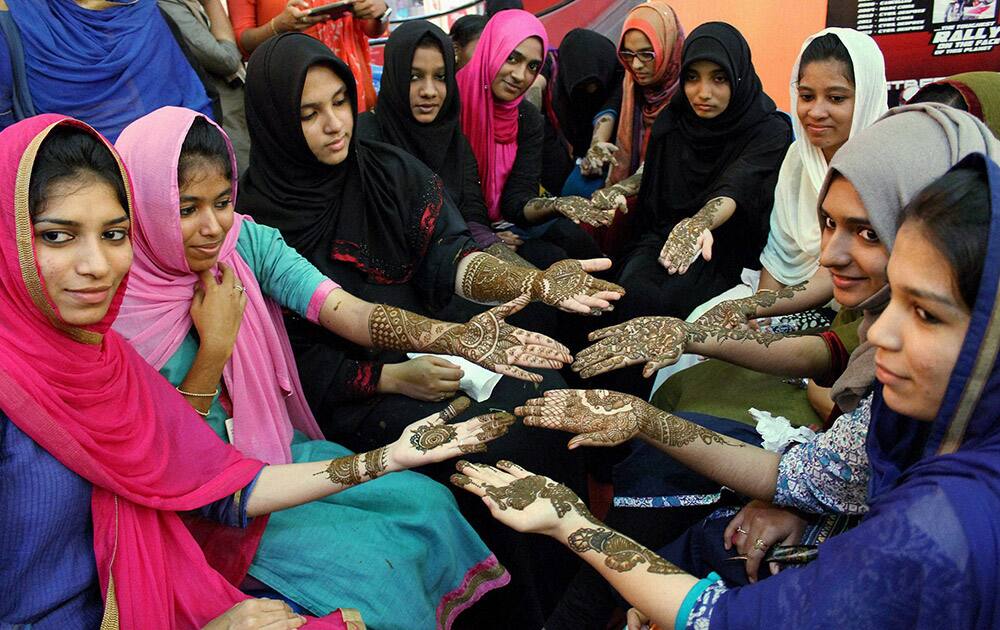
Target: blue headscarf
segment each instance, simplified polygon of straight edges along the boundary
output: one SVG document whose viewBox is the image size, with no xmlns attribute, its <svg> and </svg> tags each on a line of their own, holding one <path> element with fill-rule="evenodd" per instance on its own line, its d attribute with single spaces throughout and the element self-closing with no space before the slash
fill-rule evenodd
<svg viewBox="0 0 1000 630">
<path fill-rule="evenodd" d="M 710 628 L 826 627 L 897 629 L 929 628 L 1000 628 L 1000 482 L 1000 286 L 1000 167 L 980 155 L 968 156 L 954 167 L 981 168 L 987 173 L 991 194 L 990 240 L 980 287 L 967 334 L 935 422 L 923 424 L 895 413 L 884 404 L 878 388 L 867 448 L 874 469 L 869 512 L 859 526 L 822 544 L 818 560 L 802 568 L 785 571 L 752 586 L 729 590 L 720 597 L 712 612 Z"/>
<path fill-rule="evenodd" d="M 84 9 L 71 0 L 7 0 L 9 11 L 19 31 L 31 100 L 36 113 L 61 113 L 85 121 L 113 142 L 125 126 L 146 114 L 166 105 L 188 107 L 211 117 L 211 103 L 199 78 L 183 54 L 161 14 L 155 0 L 141 0 L 101 10 Z"/>
</svg>

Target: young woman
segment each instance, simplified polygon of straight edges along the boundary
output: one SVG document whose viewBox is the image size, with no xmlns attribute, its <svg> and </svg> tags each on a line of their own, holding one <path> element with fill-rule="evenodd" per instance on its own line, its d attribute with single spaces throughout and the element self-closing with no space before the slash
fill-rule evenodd
<svg viewBox="0 0 1000 630">
<path fill-rule="evenodd" d="M 14 0 L 4 3 L 0 18 L 4 23 L 0 45 L 13 51 L 11 75 L 0 78 L 0 83 L 13 88 L 13 103 L 0 103 L 0 128 L 34 115 L 47 112 L 65 113 L 88 121 L 104 135 L 113 141 L 127 124 L 147 113 L 166 105 L 180 105 L 212 116 L 212 103 L 201 81 L 179 46 L 155 2 L 88 2 L 84 0 L 59 0 L 41 3 L 28 0 Z"/>
<path fill-rule="evenodd" d="M 706 324 L 741 325 L 749 318 L 766 315 L 792 313 L 823 305 L 833 296 L 831 282 L 818 263 L 820 234 L 813 210 L 831 159 L 847 140 L 882 116 L 887 108 L 887 99 L 884 58 L 876 43 L 868 36 L 852 29 L 832 28 L 820 32 L 807 39 L 792 72 L 791 96 L 797 107 L 793 123 L 796 139 L 789 149 L 779 173 L 767 242 L 759 260 L 763 267 L 757 294 L 734 301 L 722 302 L 699 319 Z"/>
<path fill-rule="evenodd" d="M 279 309 L 287 308 L 338 333 L 357 338 L 366 345 L 386 340 L 378 331 L 394 321 L 439 329 L 443 337 L 466 335 L 466 330 L 395 309 L 363 303 L 336 287 L 283 242 L 275 229 L 259 225 L 232 211 L 235 198 L 233 152 L 221 130 L 190 109 L 164 108 L 129 125 L 116 144 L 135 181 L 137 206 L 133 271 L 116 329 L 185 396 L 221 439 L 231 442 L 245 455 L 273 463 L 313 461 L 351 455 L 346 449 L 323 439 L 302 393 Z M 400 628 L 412 625 L 448 627 L 457 613 L 474 603 L 483 593 L 507 582 L 503 571 L 461 517 L 445 489 L 418 474 L 406 473 L 366 483 L 350 493 L 276 513 L 270 518 L 248 574 L 309 611 L 325 612 L 347 597 L 373 627 Z M 497 413 L 481 424 L 483 433 L 502 433 L 507 420 Z M 381 464 L 396 468 L 403 456 L 387 444 Z"/>
<path fill-rule="evenodd" d="M 718 455 L 716 468 L 704 452 L 665 449 L 656 443 L 636 445 L 631 456 L 615 469 L 616 505 L 608 514 L 609 525 L 655 548 L 667 543 L 690 523 L 709 511 L 699 506 L 719 504 L 721 486 L 732 488 L 743 495 L 813 514 L 857 514 L 863 510 L 868 470 L 863 444 L 870 418 L 870 388 L 875 379 L 870 346 L 863 335 L 889 300 L 884 271 L 902 207 L 925 185 L 964 156 L 976 151 L 1000 156 L 1000 147 L 983 125 L 966 114 L 939 105 L 896 109 L 887 117 L 856 135 L 837 153 L 820 196 L 823 231 L 822 263 L 837 280 L 835 298 L 866 314 L 859 331 L 861 345 L 849 358 L 821 336 L 789 337 L 738 330 L 710 329 L 668 318 L 643 318 L 621 327 L 596 346 L 609 364 L 620 355 L 632 356 L 631 338 L 660 339 L 657 361 L 680 354 L 685 343 L 695 347 L 721 348 L 732 360 L 758 370 L 829 379 L 838 408 L 832 426 L 811 443 L 791 447 L 782 456 L 756 448 L 761 438 L 743 423 L 687 412 L 672 432 L 708 436 L 708 450 Z M 688 570 L 716 570 L 732 583 L 746 583 L 743 567 L 726 560 L 732 554 L 721 544 L 738 526 L 751 534 L 739 540 L 739 551 L 746 553 L 758 538 L 768 545 L 803 535 L 812 540 L 822 535 L 827 524 L 814 519 L 805 533 L 805 520 L 791 512 L 773 510 L 763 517 L 758 503 L 732 518 L 744 503 L 726 501 L 663 554 Z M 561 427 L 550 418 L 542 425 L 572 430 L 573 420 Z M 746 566 L 751 577 L 755 575 L 759 554 Z M 727 444 L 747 443 L 735 456 Z M 648 508 L 670 508 L 670 518 L 664 519 L 662 511 Z M 901 153 L 913 156 L 909 161 L 893 158 Z M 760 489 L 742 485 L 751 481 L 761 483 Z M 591 351 L 583 351 L 583 362 L 591 361 Z M 739 455 L 753 453 L 752 460 L 738 460 Z M 643 411 L 654 407 L 636 402 Z"/>
<path fill-rule="evenodd" d="M 528 293 L 531 299 L 580 311 L 607 308 L 617 295 L 616 286 L 593 279 L 583 270 L 605 268 L 610 261 L 566 261 L 544 271 L 509 266 L 477 249 L 439 179 L 413 157 L 392 146 L 356 139 L 353 88 L 348 69 L 323 44 L 302 34 L 284 34 L 261 45 L 248 66 L 247 111 L 252 141 L 251 164 L 242 180 L 237 210 L 280 230 L 285 240 L 327 277 L 335 278 L 345 291 L 368 302 L 389 304 L 425 315 L 438 311 L 457 294 L 481 302 L 501 302 Z M 400 352 L 374 352 L 292 315 L 286 321 L 305 395 L 326 436 L 354 450 L 368 450 L 397 438 L 409 422 L 441 408 L 459 387 L 460 369 L 436 356 L 407 360 Z M 529 626 L 538 614 L 535 602 L 562 584 L 534 582 L 533 563 L 545 561 L 551 554 L 540 550 L 534 557 L 523 557 L 525 546 L 515 539 L 493 540 L 485 523 L 474 523 L 480 533 L 523 588 L 526 606 L 506 609 L 505 614 L 525 614 Z M 564 471 L 571 483 L 583 484 L 581 461 L 561 452 L 550 436 L 515 425 L 502 443 L 503 449 L 534 460 L 540 466 Z M 510 409 L 537 392 L 534 384 L 502 378 L 487 401 L 471 405 L 469 413 L 495 408 Z M 441 466 L 421 469 L 435 479 L 447 478 L 447 471 Z M 545 390 L 561 381 L 549 377 L 539 386 Z"/>
<path fill-rule="evenodd" d="M 543 154 L 544 120 L 537 108 L 525 99 L 525 94 L 539 74 L 547 44 L 547 35 L 541 22 L 530 13 L 520 10 L 508 10 L 497 14 L 487 24 L 472 59 L 456 76 L 462 104 L 461 126 L 475 154 L 489 220 L 499 229 L 508 228 L 519 241 L 543 241 L 534 251 L 521 253 L 532 263 L 543 268 L 565 258 L 589 258 L 602 256 L 596 244 L 576 223 L 583 222 L 603 223 L 606 215 L 596 211 L 588 200 L 581 198 L 547 199 L 538 196 Z"/>
<path fill-rule="evenodd" d="M 447 35 L 431 22 L 418 20 L 405 23 L 392 32 L 385 47 L 385 57 L 379 107 L 358 117 L 358 138 L 389 143 L 415 156 L 441 178 L 445 189 L 463 216 L 476 243 L 485 251 L 515 264 L 532 266 L 514 252 L 518 244 L 512 240 L 510 248 L 492 229 L 479 181 L 477 161 L 470 145 L 461 128 L 459 92 L 455 78 L 455 66 L 447 53 L 450 44 Z M 503 238 L 513 238 L 513 233 L 506 233 Z"/>
<path fill-rule="evenodd" d="M 355 0 L 342 13 L 310 15 L 308 10 L 332 3 L 327 0 L 229 0 L 227 4 L 238 44 L 248 55 L 270 37 L 289 32 L 304 32 L 319 39 L 349 66 L 355 79 L 359 111 L 365 111 L 375 106 L 377 98 L 372 75 L 369 38 L 381 36 L 387 27 L 391 9 L 385 0 Z"/>
<path fill-rule="evenodd" d="M 630 629 L 654 622 L 662 627 L 757 628 L 763 626 L 909 628 L 991 628 L 1000 622 L 996 585 L 1000 531 L 992 515 L 1000 508 L 1000 417 L 993 397 L 1000 376 L 997 314 L 1000 309 L 1000 249 L 990 235 L 1000 231 L 1000 168 L 975 155 L 922 192 L 907 211 L 888 269 L 893 289 L 890 305 L 870 331 L 881 388 L 877 395 L 867 449 L 874 470 L 868 500 L 870 508 L 860 526 L 821 544 L 816 561 L 748 587 L 727 588 L 715 573 L 700 581 L 632 540 L 602 525 L 567 488 L 505 461 L 498 468 L 460 463 L 456 483 L 482 497 L 494 516 L 520 530 L 546 534 L 562 542 L 611 582 L 640 611 L 630 611 Z M 755 553 L 762 555 L 766 546 L 754 544 Z"/>
<path fill-rule="evenodd" d="M 681 57 L 685 36 L 674 11 L 664 0 L 649 0 L 633 8 L 625 19 L 618 47 L 618 58 L 625 71 L 622 87 L 622 98 L 614 143 L 614 152 L 593 152 L 591 167 L 610 165 L 605 187 L 593 193 L 592 199 L 599 208 L 615 212 L 611 226 L 591 229 L 602 250 L 617 258 L 632 238 L 634 217 L 626 218 L 627 209 L 635 205 L 635 198 L 641 186 L 642 168 L 654 122 L 670 102 L 680 85 Z"/>
<path fill-rule="evenodd" d="M 180 395 L 111 328 L 125 292 L 132 250 L 129 238 L 133 196 L 124 166 L 105 139 L 83 123 L 62 116 L 44 115 L 22 121 L 0 134 L 0 171 L 5 182 L 0 227 L 0 301 L 5 314 L 0 334 L 0 468 L 4 477 L 0 497 L 5 524 L 0 535 L 1 576 L 9 591 L 0 604 L 0 621 L 5 625 L 36 624 L 64 628 L 122 627 L 227 628 L 237 624 L 274 623 L 276 628 L 297 628 L 304 620 L 279 603 L 237 604 L 249 598 L 238 590 L 266 519 L 248 520 L 318 499 L 353 486 L 339 473 L 352 470 L 359 479 L 373 475 L 364 465 L 372 453 L 302 464 L 270 466 L 245 457 L 219 440 Z M 445 458 L 481 441 L 457 424 L 455 437 L 424 455 Z M 358 615 L 343 611 L 313 622 L 318 627 L 357 628 Z M 202 551 L 176 512 L 194 512 L 186 516 L 206 551 Z M 436 416 L 412 428 L 429 431 L 440 423 Z M 414 450 L 407 440 L 392 450 L 400 454 Z M 215 528 L 204 518 L 228 526 Z"/>
<path fill-rule="evenodd" d="M 476 14 L 470 14 L 461 17 L 453 23 L 449 32 L 454 48 L 456 71 L 465 66 L 474 54 L 475 48 L 488 21 L 488 17 Z"/>
<path fill-rule="evenodd" d="M 767 243 L 761 256 L 763 267 L 760 292 L 744 299 L 725 302 L 696 321 L 707 326 L 734 325 L 755 314 L 757 309 L 780 308 L 793 313 L 797 308 L 788 304 L 806 298 L 803 308 L 828 302 L 837 292 L 830 283 L 828 271 L 820 263 L 821 230 L 815 215 L 816 201 L 828 167 L 828 160 L 847 139 L 870 125 L 886 111 L 886 88 L 884 62 L 876 43 L 868 36 L 850 29 L 826 29 L 807 39 L 791 74 L 791 89 L 796 108 L 794 123 L 797 138 L 785 156 L 778 178 Z M 719 361 L 700 363 L 672 377 L 654 392 L 654 402 L 666 411 L 693 411 L 740 421 L 750 421 L 749 407 L 764 409 L 803 425 L 822 424 L 830 414 L 813 408 L 829 396 L 822 391 L 840 374 L 835 359 L 845 360 L 857 345 L 857 320 L 853 312 L 844 312 L 820 338 L 816 337 L 797 343 L 813 345 L 818 363 L 810 372 L 829 370 L 818 379 L 824 387 L 812 384 L 808 390 L 788 385 L 787 377 L 802 378 L 806 373 L 764 374 Z M 733 346 L 708 347 L 709 356 L 724 359 Z M 574 367 L 593 374 L 588 355 Z M 811 282 L 812 288 L 799 287 L 818 274 L 822 282 Z M 721 392 L 714 384 L 724 381 L 731 385 Z M 859 302 L 847 302 L 840 305 L 852 310 Z"/>
<path fill-rule="evenodd" d="M 609 155 L 617 149 L 611 142 L 614 138 L 615 124 L 621 110 L 623 70 L 618 61 L 614 44 L 606 37 L 592 30 L 577 28 L 567 33 L 557 49 L 548 51 L 541 75 L 547 80 L 541 108 L 545 118 L 545 134 L 541 183 L 553 195 L 589 197 L 598 188 L 602 187 Z"/>
</svg>

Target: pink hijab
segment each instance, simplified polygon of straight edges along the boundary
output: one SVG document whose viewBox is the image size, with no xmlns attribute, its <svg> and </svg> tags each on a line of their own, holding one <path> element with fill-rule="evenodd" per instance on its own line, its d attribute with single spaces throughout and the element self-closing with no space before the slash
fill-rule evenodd
<svg viewBox="0 0 1000 630">
<path fill-rule="evenodd" d="M 132 237 L 135 253 L 130 284 L 115 327 L 155 369 L 160 369 L 172 357 L 191 330 L 190 304 L 200 277 L 191 271 L 185 259 L 180 223 L 180 194 L 177 175 L 181 149 L 190 127 L 201 114 L 185 108 L 163 107 L 133 122 L 122 133 L 115 145 L 131 172 L 136 191 L 137 221 Z M 323 437 L 305 399 L 278 305 L 263 294 L 255 275 L 235 249 L 242 223 L 250 218 L 234 213 L 234 221 L 221 249 L 218 260 L 229 266 L 245 289 L 248 300 L 231 359 L 223 369 L 223 379 L 233 404 L 233 445 L 244 454 L 272 464 L 291 463 L 290 447 L 294 426 L 315 440 Z M 226 137 L 233 173 L 238 173 L 233 148 Z M 232 179 L 232 199 L 235 206 L 237 181 Z"/>
<path fill-rule="evenodd" d="M 121 336 L 110 330 L 128 283 L 124 279 L 105 318 L 95 326 L 77 327 L 64 322 L 46 292 L 36 257 L 28 204 L 29 177 L 40 144 L 54 127 L 67 124 L 100 138 L 113 153 L 112 147 L 89 126 L 63 116 L 50 114 L 25 119 L 0 133 L 0 247 L 0 399 L 9 419 L 62 464 L 94 485 L 91 506 L 94 531 L 94 551 L 102 590 L 108 602 L 105 618 L 125 628 L 199 628 L 246 597 L 214 569 L 175 512 L 192 510 L 232 494 L 246 486 L 263 467 L 220 441 L 184 400 Z M 346 628 L 339 612 L 313 627 Z M 129 183 L 124 166 L 119 162 L 123 178 Z"/>
<path fill-rule="evenodd" d="M 494 98 L 491 84 L 506 60 L 522 41 L 530 37 L 536 37 L 542 42 L 543 55 L 548 46 L 547 34 L 543 25 L 532 13 L 521 10 L 507 10 L 496 14 L 487 24 L 477 45 L 473 58 L 456 75 L 462 105 L 461 110 L 462 130 L 470 142 L 478 163 L 478 168 L 490 221 L 500 220 L 500 197 L 517 155 L 518 108 L 525 95 L 510 102 L 502 102 Z"/>
</svg>

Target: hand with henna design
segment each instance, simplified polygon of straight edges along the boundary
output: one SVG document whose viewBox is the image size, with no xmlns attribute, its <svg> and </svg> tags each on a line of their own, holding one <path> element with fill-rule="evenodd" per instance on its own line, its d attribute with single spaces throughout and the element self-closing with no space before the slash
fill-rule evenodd
<svg viewBox="0 0 1000 630">
<path fill-rule="evenodd" d="M 589 314 L 611 309 L 610 301 L 619 299 L 626 292 L 621 286 L 589 276 L 590 272 L 606 270 L 612 265 L 610 259 L 564 260 L 554 264 L 544 271 L 508 265 L 489 255 L 477 254 L 470 257 L 461 272 L 460 296 L 481 302 L 491 303 L 507 301 L 527 292 L 533 301 L 540 301 L 566 311 Z"/>
<path fill-rule="evenodd" d="M 659 257 L 660 264 L 671 274 L 683 274 L 696 259 L 699 254 L 707 261 L 711 259 L 712 249 L 714 241 L 711 231 L 711 217 L 700 213 L 695 216 L 683 219 L 674 226 L 662 248 Z"/>
<path fill-rule="evenodd" d="M 401 350 L 419 350 L 460 356 L 498 373 L 533 382 L 540 382 L 543 376 L 526 371 L 521 367 L 558 369 L 572 360 L 567 347 L 548 337 L 509 325 L 504 319 L 520 310 L 530 302 L 528 294 L 520 297 L 475 316 L 465 324 L 456 324 L 434 320 L 397 308 L 379 305 L 374 308 L 369 320 L 369 331 L 372 343 L 378 347 Z"/>
<path fill-rule="evenodd" d="M 591 200 L 577 196 L 559 197 L 553 201 L 555 211 L 570 219 L 577 224 L 583 223 L 597 227 L 610 225 L 614 217 L 615 212 L 613 208 L 608 209 L 596 207 Z"/>
<path fill-rule="evenodd" d="M 548 390 L 541 398 L 532 399 L 515 409 L 515 415 L 523 418 L 525 425 L 565 431 L 578 434 L 569 441 L 569 448 L 573 449 L 581 445 L 614 446 L 624 443 L 640 433 L 644 424 L 648 423 L 659 410 L 633 396 L 607 390 Z"/>
<path fill-rule="evenodd" d="M 546 477 L 533 474 L 510 461 L 499 461 L 496 467 L 460 461 L 455 465 L 460 474 L 452 475 L 452 483 L 482 498 L 496 519 L 517 531 L 553 535 L 567 523 L 582 521 L 586 524 L 599 524 L 581 499 L 567 487 Z"/>
<path fill-rule="evenodd" d="M 581 174 L 586 177 L 596 177 L 602 174 L 605 165 L 610 164 L 615 167 L 618 163 L 615 155 L 619 150 L 617 146 L 609 142 L 592 142 L 580 165 Z"/>
<path fill-rule="evenodd" d="M 547 390 L 541 398 L 532 399 L 515 409 L 515 415 L 523 418 L 524 425 L 560 430 L 578 434 L 568 442 L 570 450 L 579 446 L 616 446 L 641 433 L 646 438 L 663 446 L 679 448 L 698 441 L 706 445 L 717 444 L 742 448 L 743 444 L 696 424 L 660 410 L 637 397 L 607 390 L 564 390 Z"/>
<path fill-rule="evenodd" d="M 676 318 L 668 317 L 645 316 L 633 319 L 621 324 L 597 330 L 589 334 L 589 340 L 597 342 L 578 353 L 572 367 L 573 371 L 580 373 L 582 378 L 590 378 L 622 367 L 644 363 L 643 376 L 648 378 L 657 370 L 675 363 L 685 351 L 686 345 L 691 338 L 692 328 L 687 322 Z"/>
<path fill-rule="evenodd" d="M 498 373 L 531 382 L 542 382 L 543 376 L 529 372 L 520 367 L 559 369 L 573 360 L 567 347 L 544 335 L 524 330 L 506 323 L 505 319 L 524 308 L 530 301 L 528 294 L 475 316 L 465 324 L 453 327 L 443 334 L 435 345 L 439 351 L 460 356 Z"/>
<path fill-rule="evenodd" d="M 515 417 L 509 413 L 499 412 L 483 415 L 455 424 L 448 424 L 471 404 L 468 398 L 460 397 L 442 411 L 412 424 L 405 428 L 399 438 L 388 446 L 388 459 L 390 467 L 399 471 L 444 461 L 465 453 L 482 452 L 486 450 L 486 443 L 504 435 L 515 421 Z"/>
</svg>

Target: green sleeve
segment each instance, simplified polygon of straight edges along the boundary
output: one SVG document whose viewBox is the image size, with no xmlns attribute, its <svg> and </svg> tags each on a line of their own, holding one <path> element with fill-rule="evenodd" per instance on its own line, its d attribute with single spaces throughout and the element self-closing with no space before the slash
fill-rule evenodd
<svg viewBox="0 0 1000 630">
<path fill-rule="evenodd" d="M 285 242 L 277 229 L 243 220 L 236 250 L 252 270 L 264 294 L 274 300 L 283 307 L 292 310 L 307 319 L 311 299 L 327 278 Z"/>
</svg>

